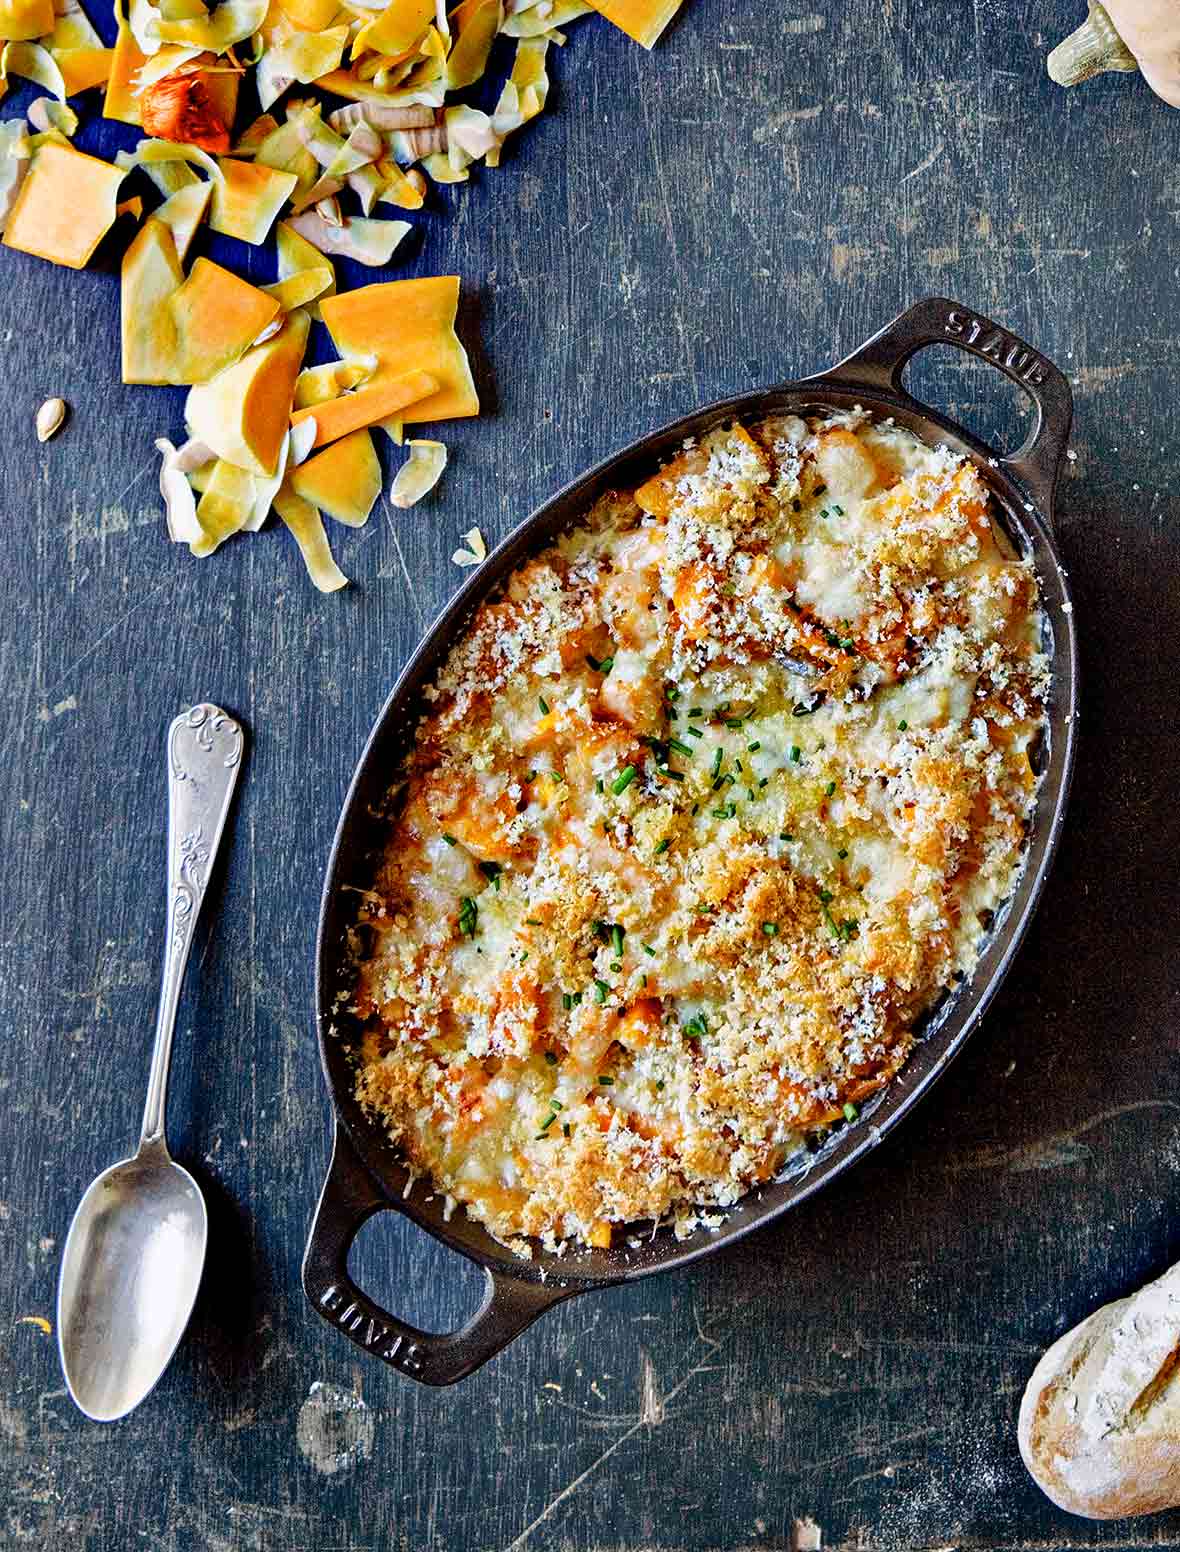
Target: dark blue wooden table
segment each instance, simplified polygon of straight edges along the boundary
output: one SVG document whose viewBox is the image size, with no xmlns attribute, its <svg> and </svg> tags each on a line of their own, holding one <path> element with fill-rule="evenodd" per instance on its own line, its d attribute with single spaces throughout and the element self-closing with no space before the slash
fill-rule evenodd
<svg viewBox="0 0 1180 1552">
<path fill-rule="evenodd" d="M 650 58 L 602 22 L 579 23 L 554 62 L 550 106 L 494 172 L 436 196 L 395 275 L 458 272 L 485 416 L 442 431 L 453 458 L 439 495 L 405 514 L 382 502 L 365 530 L 332 533 L 353 590 L 325 599 L 310 589 L 287 533 L 270 527 L 199 564 L 165 539 L 151 439 L 181 432 L 181 393 L 118 383 L 117 235 L 84 274 L 1 253 L 0 585 L 0 1547 L 169 1552 L 663 1552 L 807 1546 L 812 1516 L 829 1546 L 868 1549 L 1180 1546 L 1180 1515 L 1105 1528 L 1066 1518 L 1028 1483 L 1014 1445 L 1015 1406 L 1037 1353 L 1064 1328 L 1180 1254 L 1180 1111 L 1174 885 L 1180 845 L 1175 645 L 1180 629 L 1180 429 L 1174 385 L 1180 266 L 1180 121 L 1135 78 L 1110 76 L 1066 95 L 1045 79 L 1045 51 L 1080 18 L 1073 0 L 747 0 L 693 0 Z M 460 581 L 450 552 L 473 523 L 492 541 L 570 474 L 642 431 L 706 399 L 817 369 L 927 292 L 948 293 L 1012 326 L 1066 369 L 1078 416 L 1059 509 L 1086 655 L 1085 736 L 1066 842 L 1036 924 L 1000 999 L 936 1096 L 864 1166 L 772 1229 L 689 1271 L 565 1305 L 459 1390 L 429 1393 L 358 1355 L 305 1307 L 297 1268 L 330 1137 L 311 1024 L 312 945 L 322 868 L 345 785 L 369 724 L 422 628 Z M 191 1331 L 159 1390 L 123 1424 L 90 1425 L 65 1398 L 53 1340 L 25 1316 L 52 1317 L 60 1243 L 83 1185 L 130 1146 L 139 1125 L 162 933 L 163 729 L 176 710 L 208 696 L 245 719 L 253 743 L 228 859 L 199 938 L 179 1033 L 169 1137 L 208 1191 L 213 1223 L 208 1271 Z M 357 1256 L 371 1289 L 402 1315 L 440 1330 L 458 1323 L 479 1298 L 479 1277 L 414 1232 L 382 1220 L 364 1234 Z M 929 354 L 910 371 L 915 389 L 1004 446 L 1019 439 L 1022 409 L 999 379 L 962 356 Z M 50 394 L 72 405 L 65 432 L 39 447 L 32 415 Z M 225 246 L 234 268 L 270 280 L 271 253 Z M 87 128 L 80 143 L 109 150 L 135 137 Z"/>
</svg>

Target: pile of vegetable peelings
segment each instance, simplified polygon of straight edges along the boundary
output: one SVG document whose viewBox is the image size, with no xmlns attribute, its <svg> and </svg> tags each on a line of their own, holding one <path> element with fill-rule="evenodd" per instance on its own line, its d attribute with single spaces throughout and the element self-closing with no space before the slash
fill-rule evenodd
<svg viewBox="0 0 1180 1552">
<path fill-rule="evenodd" d="M 412 225 L 388 211 L 418 211 L 434 183 L 462 183 L 476 161 L 496 168 L 505 139 L 541 112 L 548 92 L 547 50 L 565 42 L 562 26 L 596 11 L 646 47 L 652 46 L 683 0 L 463 0 L 448 12 L 439 0 L 223 0 L 211 10 L 200 0 L 131 0 L 108 49 L 76 0 L 0 0 L 0 94 L 17 75 L 44 89 L 23 117 L 0 122 L 0 227 L 5 245 L 66 267 L 83 268 L 119 215 L 138 223 L 121 269 L 122 376 L 125 383 L 188 385 L 185 443 L 157 440 L 168 533 L 205 557 L 236 533 L 258 531 L 273 508 L 296 539 L 314 585 L 329 592 L 348 584 L 332 557 L 322 515 L 353 527 L 364 524 L 383 487 L 372 429 L 403 443 L 405 427 L 477 415 L 479 404 L 465 351 L 455 331 L 460 278 L 445 276 L 388 281 L 338 293 L 332 256 L 385 267 Z M 203 256 L 184 263 L 200 225 L 257 246 L 274 238 L 278 275 L 259 287 Z M 71 144 L 80 122 L 69 100 L 103 87 L 103 117 L 138 127 L 146 137 L 108 163 Z M 435 487 L 447 460 L 443 442 L 411 439 L 390 493 L 395 506 L 409 506 Z M 483 81 L 499 37 L 516 41 L 512 68 L 490 113 L 450 98 Z M 312 321 L 326 325 L 339 360 L 303 368 Z M 145 217 L 142 197 L 120 200 L 124 177 L 139 167 L 163 198 Z M 240 86 L 250 70 L 262 114 L 244 128 L 235 127 Z M 474 529 L 455 561 L 471 565 L 483 557 L 482 539 Z M 341 102 L 334 109 L 301 90 L 313 86 Z"/>
</svg>

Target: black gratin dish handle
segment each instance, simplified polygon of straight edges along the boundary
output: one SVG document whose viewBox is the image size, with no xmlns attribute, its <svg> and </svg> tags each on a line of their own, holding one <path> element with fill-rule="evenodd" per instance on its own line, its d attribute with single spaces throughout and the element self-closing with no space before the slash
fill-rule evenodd
<svg viewBox="0 0 1180 1552">
<path fill-rule="evenodd" d="M 816 376 L 820 378 L 886 390 L 917 404 L 901 384 L 904 366 L 919 349 L 935 344 L 953 345 L 995 366 L 1029 395 L 1037 412 L 1034 426 L 1024 444 L 1012 455 L 998 461 L 1026 487 L 1042 517 L 1052 522 L 1053 495 L 1072 424 L 1073 402 L 1069 384 L 1059 369 L 1019 337 L 960 303 L 932 296 L 913 305 L 834 367 Z"/>
<path fill-rule="evenodd" d="M 484 1265 L 487 1287 L 482 1307 L 467 1325 L 452 1333 L 423 1333 L 379 1307 L 355 1285 L 347 1268 L 348 1253 L 361 1227 L 376 1212 L 394 1206 L 375 1185 L 341 1126 L 337 1121 L 332 1160 L 312 1224 L 302 1269 L 303 1290 L 319 1314 L 369 1355 L 376 1356 L 409 1377 L 429 1385 L 445 1386 L 463 1379 L 519 1335 L 545 1311 L 574 1292 Z"/>
</svg>

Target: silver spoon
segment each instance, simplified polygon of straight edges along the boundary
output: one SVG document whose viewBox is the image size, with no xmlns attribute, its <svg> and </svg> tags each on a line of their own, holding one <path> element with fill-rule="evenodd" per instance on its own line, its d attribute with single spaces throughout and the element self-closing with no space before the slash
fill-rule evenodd
<svg viewBox="0 0 1180 1552">
<path fill-rule="evenodd" d="M 66 1384 L 79 1409 L 95 1421 L 112 1421 L 126 1415 L 152 1390 L 166 1368 L 188 1322 L 201 1280 L 207 1240 L 207 1211 L 196 1180 L 170 1157 L 165 1140 L 166 1088 L 179 995 L 193 935 L 242 763 L 243 729 L 217 707 L 206 702 L 175 718 L 169 729 L 168 918 L 160 1001 L 140 1143 L 136 1154 L 100 1173 L 82 1198 L 68 1232 L 59 1279 L 57 1313 L 59 1350 Z"/>
</svg>

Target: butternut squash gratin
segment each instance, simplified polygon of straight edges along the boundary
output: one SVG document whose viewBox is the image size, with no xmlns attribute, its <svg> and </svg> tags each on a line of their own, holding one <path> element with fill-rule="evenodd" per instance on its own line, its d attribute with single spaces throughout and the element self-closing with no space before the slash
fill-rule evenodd
<svg viewBox="0 0 1180 1552">
<path fill-rule="evenodd" d="M 359 977 L 348 998 L 366 1024 L 356 1088 L 413 1167 L 523 1255 L 535 1235 L 551 1250 L 571 1241 L 607 1247 L 616 1228 L 640 1219 L 670 1221 L 682 1236 L 777 1172 L 895 1075 L 912 1047 L 917 1020 L 974 964 L 982 937 L 1017 879 L 1038 781 L 1029 756 L 1042 725 L 1048 678 L 1036 577 L 990 521 L 988 492 L 968 460 L 858 412 L 808 420 L 790 416 L 720 429 L 684 450 L 638 490 L 606 494 L 578 528 L 514 573 L 500 598 L 481 607 L 439 674 L 392 803 L 392 832 L 357 934 Z"/>
</svg>

